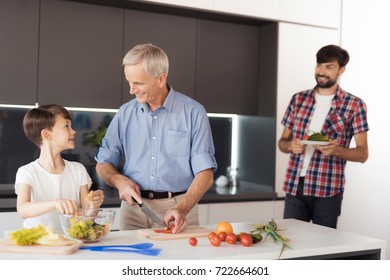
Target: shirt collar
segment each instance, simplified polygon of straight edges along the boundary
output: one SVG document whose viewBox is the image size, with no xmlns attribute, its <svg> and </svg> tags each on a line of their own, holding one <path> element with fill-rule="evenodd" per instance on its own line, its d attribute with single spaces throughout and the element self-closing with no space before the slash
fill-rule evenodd
<svg viewBox="0 0 390 280">
<path fill-rule="evenodd" d="M 171 86 L 167 84 L 169 91 L 168 95 L 162 107 L 163 107 L 169 112 L 171 112 L 173 109 L 173 105 L 175 97 L 175 92 Z"/>
<path fill-rule="evenodd" d="M 164 108 L 168 111 L 172 111 L 175 96 L 175 92 L 172 87 L 168 84 L 167 85 L 167 86 L 169 90 L 168 95 L 163 105 L 156 110 L 157 112 L 162 109 L 160 108 Z M 147 104 L 148 103 L 139 103 L 140 112 L 142 113 L 151 111 L 150 110 L 149 107 Z"/>
<path fill-rule="evenodd" d="M 338 85 L 337 84 L 336 92 L 335 96 L 339 99 L 342 99 L 344 97 L 345 93 L 345 91 L 341 89 L 342 88 Z M 317 87 L 316 85 L 310 92 L 311 93 L 309 93 L 312 98 L 316 97 L 315 96 L 315 94 Z"/>
</svg>

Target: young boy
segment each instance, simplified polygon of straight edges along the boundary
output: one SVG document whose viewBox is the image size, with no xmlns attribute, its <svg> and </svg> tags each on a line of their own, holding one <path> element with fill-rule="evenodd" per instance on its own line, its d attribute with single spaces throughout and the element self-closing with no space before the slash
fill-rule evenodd
<svg viewBox="0 0 390 280">
<path fill-rule="evenodd" d="M 57 232 L 62 233 L 58 212 L 68 214 L 76 214 L 79 208 L 100 208 L 104 198 L 103 192 L 99 190 L 88 194 L 92 181 L 85 168 L 81 163 L 68 161 L 62 158 L 61 151 L 75 148 L 74 136 L 76 132 L 71 128 L 71 118 L 69 113 L 63 106 L 54 105 L 43 105 L 28 111 L 25 116 L 23 122 L 24 131 L 28 139 L 37 145 L 40 149 L 40 155 L 38 159 L 19 168 L 16 175 L 15 190 L 17 197 L 17 211 L 20 217 L 25 219 L 23 226 L 29 228 L 42 224 L 52 227 Z"/>
</svg>

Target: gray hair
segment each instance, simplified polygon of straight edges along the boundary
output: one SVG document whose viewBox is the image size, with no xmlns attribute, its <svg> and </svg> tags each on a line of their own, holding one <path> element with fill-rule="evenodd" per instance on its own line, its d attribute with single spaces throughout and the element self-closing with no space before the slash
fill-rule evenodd
<svg viewBox="0 0 390 280">
<path fill-rule="evenodd" d="M 167 56 L 165 52 L 160 48 L 149 43 L 147 44 L 139 44 L 134 47 L 124 56 L 123 61 L 123 66 L 130 65 L 135 65 L 142 62 L 143 67 L 144 71 L 154 78 L 157 78 L 160 74 L 165 73 L 168 75 L 169 65 L 169 61 Z"/>
</svg>

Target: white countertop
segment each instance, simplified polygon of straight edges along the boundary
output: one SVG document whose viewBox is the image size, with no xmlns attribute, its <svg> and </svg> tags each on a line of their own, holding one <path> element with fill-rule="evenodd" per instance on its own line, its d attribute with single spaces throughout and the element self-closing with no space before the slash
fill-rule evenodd
<svg viewBox="0 0 390 280">
<path fill-rule="evenodd" d="M 88 250 L 81 250 L 69 255 L 50 255 L 34 254 L 0 253 L 0 259 L 9 259 L 7 260 L 24 259 L 93 260 L 97 259 L 106 260 L 125 260 L 129 259 L 142 260 L 184 260 L 221 259 L 247 259 L 268 260 L 277 259 L 281 248 L 279 244 L 275 244 L 272 240 L 266 239 L 250 247 L 245 247 L 239 244 L 230 245 L 223 241 L 220 247 L 212 247 L 207 237 L 198 238 L 198 244 L 194 247 L 189 245 L 188 239 L 183 239 L 163 241 L 157 241 L 146 238 L 134 231 L 117 231 L 111 233 L 103 240 L 97 243 L 92 243 L 87 245 L 108 245 L 131 244 L 147 242 L 153 243 L 155 248 L 162 249 L 160 255 L 156 256 L 148 256 L 135 253 L 109 252 L 92 252 Z M 385 257 L 386 241 L 352 233 L 316 225 L 291 219 L 276 221 L 279 229 L 286 229 L 281 233 L 290 239 L 289 245 L 292 249 L 286 248 L 281 257 L 282 259 L 305 258 L 347 253 L 360 251 L 381 250 L 381 260 Z M 232 223 L 235 233 L 246 231 L 247 232 L 254 228 L 250 223 Z M 214 231 L 216 225 L 208 225 L 204 227 Z"/>
</svg>

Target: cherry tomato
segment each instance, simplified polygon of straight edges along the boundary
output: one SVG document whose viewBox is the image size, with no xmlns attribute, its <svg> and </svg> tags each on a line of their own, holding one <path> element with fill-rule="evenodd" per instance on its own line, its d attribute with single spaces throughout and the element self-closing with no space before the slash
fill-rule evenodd
<svg viewBox="0 0 390 280">
<path fill-rule="evenodd" d="M 217 236 L 212 237 L 212 239 L 210 241 L 212 246 L 217 247 L 219 247 L 221 243 L 221 241 L 220 237 L 216 235 Z"/>
<path fill-rule="evenodd" d="M 225 241 L 227 236 L 226 232 L 220 232 L 219 234 L 218 232 L 218 237 L 220 237 L 221 241 L 224 242 Z"/>
<path fill-rule="evenodd" d="M 191 237 L 190 239 L 189 237 L 189 244 L 192 246 L 196 246 L 198 241 L 197 240 L 195 237 Z"/>
<path fill-rule="evenodd" d="M 240 236 L 239 240 L 242 245 L 246 247 L 248 247 L 252 246 L 253 241 L 251 236 L 247 234 L 240 234 Z"/>
<path fill-rule="evenodd" d="M 303 140 L 306 140 L 310 138 L 310 136 L 308 135 L 304 135 Z"/>
<path fill-rule="evenodd" d="M 237 240 L 237 235 L 233 233 L 228 233 L 230 234 L 227 234 L 226 238 L 226 242 L 229 244 L 236 244 Z"/>
<path fill-rule="evenodd" d="M 216 236 L 218 235 L 214 232 L 210 232 L 208 235 L 208 238 L 211 242 L 211 239 L 215 237 Z"/>
</svg>

